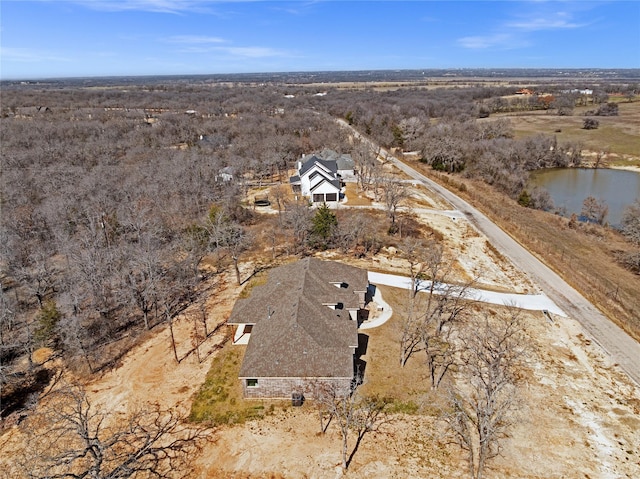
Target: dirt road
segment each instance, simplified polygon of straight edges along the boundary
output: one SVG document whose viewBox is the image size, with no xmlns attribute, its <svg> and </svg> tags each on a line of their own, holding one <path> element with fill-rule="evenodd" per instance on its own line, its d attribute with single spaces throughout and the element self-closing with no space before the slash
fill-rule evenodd
<svg viewBox="0 0 640 479">
<path fill-rule="evenodd" d="M 502 230 L 481 212 L 459 197 L 399 160 L 382 148 L 379 153 L 408 175 L 447 200 L 505 256 L 530 277 L 544 292 L 552 300 L 569 316 L 579 321 L 591 338 L 602 347 L 636 384 L 640 385 L 640 344 L 605 316 L 592 304 L 558 275 Z M 370 143 L 377 149 L 377 145 L 364 138 L 344 121 L 339 121 L 340 124 L 352 130 L 355 136 Z"/>
</svg>

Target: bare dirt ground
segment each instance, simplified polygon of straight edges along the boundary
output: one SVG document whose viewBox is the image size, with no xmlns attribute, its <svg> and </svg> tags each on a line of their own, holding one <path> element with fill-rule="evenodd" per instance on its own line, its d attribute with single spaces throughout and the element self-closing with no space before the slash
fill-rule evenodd
<svg viewBox="0 0 640 479">
<path fill-rule="evenodd" d="M 551 325 L 538 314 L 529 314 L 528 324 L 534 347 L 526 374 L 526 386 L 522 391 L 522 405 L 512 437 L 487 477 L 554 478 L 634 478 L 640 473 L 640 394 L 608 360 L 596 346 L 585 341 L 578 324 L 574 320 L 560 319 Z M 199 460 L 203 477 L 223 477 L 234 472 L 241 473 L 238 477 L 301 477 L 322 479 L 340 477 L 340 437 L 336 427 L 329 427 L 326 435 L 319 434 L 318 418 L 310 404 L 300 408 L 287 408 L 261 421 L 220 431 L 218 443 Z M 347 477 L 396 478 L 447 478 L 466 477 L 466 466 L 462 454 L 441 435 L 442 426 L 433 415 L 394 415 L 378 431 L 365 436 L 350 466 Z M 372 360 L 376 354 L 374 342 L 366 356 Z"/>
<path fill-rule="evenodd" d="M 552 324 L 539 313 L 526 313 L 529 338 L 532 344 L 527 368 L 522 372 L 525 386 L 521 391 L 521 406 L 511 439 L 506 442 L 502 455 L 494 460 L 488 477 L 553 478 L 640 478 L 640 391 L 597 345 L 588 340 L 579 323 L 572 319 L 556 317 Z M 281 407 L 263 419 L 238 426 L 218 428 L 215 440 L 195 460 L 201 478 L 340 478 L 340 439 L 337 427 L 331 424 L 325 435 L 319 434 L 319 422 L 311 402 L 300 408 Z M 87 384 L 90 402 L 113 411 L 132 410 L 146 403 L 157 403 L 164 408 L 188 410 L 192 397 L 204 380 L 217 346 L 223 340 L 224 328 L 201 347 L 202 363 L 192 353 L 178 364 L 173 357 L 168 330 L 158 330 L 143 344 L 129 353 L 118 367 Z M 447 478 L 468 477 L 463 452 L 446 441 L 434 407 L 423 403 L 421 414 L 394 414 L 380 429 L 365 436 L 347 472 L 347 477 L 396 478 Z M 418 219 L 442 233 L 458 262 L 460 279 L 479 276 L 481 284 L 507 291 L 535 293 L 538 289 L 526 276 L 488 246 L 485 238 L 469 227 L 468 222 L 428 209 L 447 208 L 430 200 L 429 194 L 417 190 L 414 195 L 415 206 L 422 208 Z M 365 358 L 372 370 L 384 370 L 393 354 L 394 319 L 377 329 L 366 331 L 371 336 Z M 241 288 L 230 279 L 207 303 L 209 329 L 227 318 Z M 378 256 L 353 263 L 366 268 L 402 273 L 405 266 L 393 250 L 385 249 Z M 0 470 L 10 471 L 12 452 L 21 446 L 17 427 L 0 436 Z M 191 348 L 192 315 L 200 312 L 188 310 L 174 325 L 181 358 Z M 351 438 L 350 451 L 356 441 Z"/>
</svg>

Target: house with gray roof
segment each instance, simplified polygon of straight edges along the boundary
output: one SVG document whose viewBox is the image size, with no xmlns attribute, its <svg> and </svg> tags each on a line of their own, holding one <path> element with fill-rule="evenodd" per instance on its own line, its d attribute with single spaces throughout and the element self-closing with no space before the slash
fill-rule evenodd
<svg viewBox="0 0 640 479">
<path fill-rule="evenodd" d="M 342 394 L 349 394 L 354 375 L 354 356 L 358 343 L 358 322 L 366 304 L 369 285 L 366 271 L 349 265 L 312 258 L 305 259 L 270 270 L 265 284 L 253 287 L 248 298 L 237 300 L 227 324 L 237 326 L 234 342 L 244 341 L 247 345 L 239 375 L 245 398 L 291 398 L 294 393 L 312 397 L 314 388 L 320 383 L 329 384 Z"/>
<path fill-rule="evenodd" d="M 337 161 L 333 159 L 324 159 L 314 155 L 310 155 L 299 161 L 297 166 L 298 174 L 290 178 L 290 183 L 295 191 L 299 191 L 302 195 L 310 198 L 313 203 L 318 203 L 337 204 L 340 199 L 341 182 L 338 173 Z"/>
<path fill-rule="evenodd" d="M 337 170 L 337 174 L 343 181 L 348 180 L 356 181 L 355 176 L 355 163 L 350 154 L 341 154 L 329 149 L 325 149 L 320 153 L 320 157 L 326 160 L 332 160 L 336 162 Z"/>
</svg>

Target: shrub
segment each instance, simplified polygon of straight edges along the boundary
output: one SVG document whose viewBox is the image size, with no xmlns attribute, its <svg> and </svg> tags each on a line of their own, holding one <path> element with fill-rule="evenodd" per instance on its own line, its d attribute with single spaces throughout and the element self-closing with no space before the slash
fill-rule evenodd
<svg viewBox="0 0 640 479">
<path fill-rule="evenodd" d="M 592 118 L 586 118 L 583 125 L 583 129 L 588 130 L 597 129 L 599 126 L 599 121 Z"/>
<path fill-rule="evenodd" d="M 47 300 L 44 304 L 37 316 L 37 325 L 33 335 L 36 343 L 43 345 L 50 341 L 56 339 L 55 330 L 57 324 L 61 317 L 61 315 L 54 300 Z"/>
</svg>

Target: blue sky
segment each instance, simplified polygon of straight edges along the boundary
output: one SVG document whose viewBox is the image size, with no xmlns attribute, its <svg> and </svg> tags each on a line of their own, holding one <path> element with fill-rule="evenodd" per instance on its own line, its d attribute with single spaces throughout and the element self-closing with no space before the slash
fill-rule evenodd
<svg viewBox="0 0 640 479">
<path fill-rule="evenodd" d="M 2 0 L 0 4 L 0 79 L 28 79 L 57 77 L 343 70 L 449 68 L 640 68 L 640 1 L 450 1 L 209 1 L 187 0 Z"/>
</svg>

